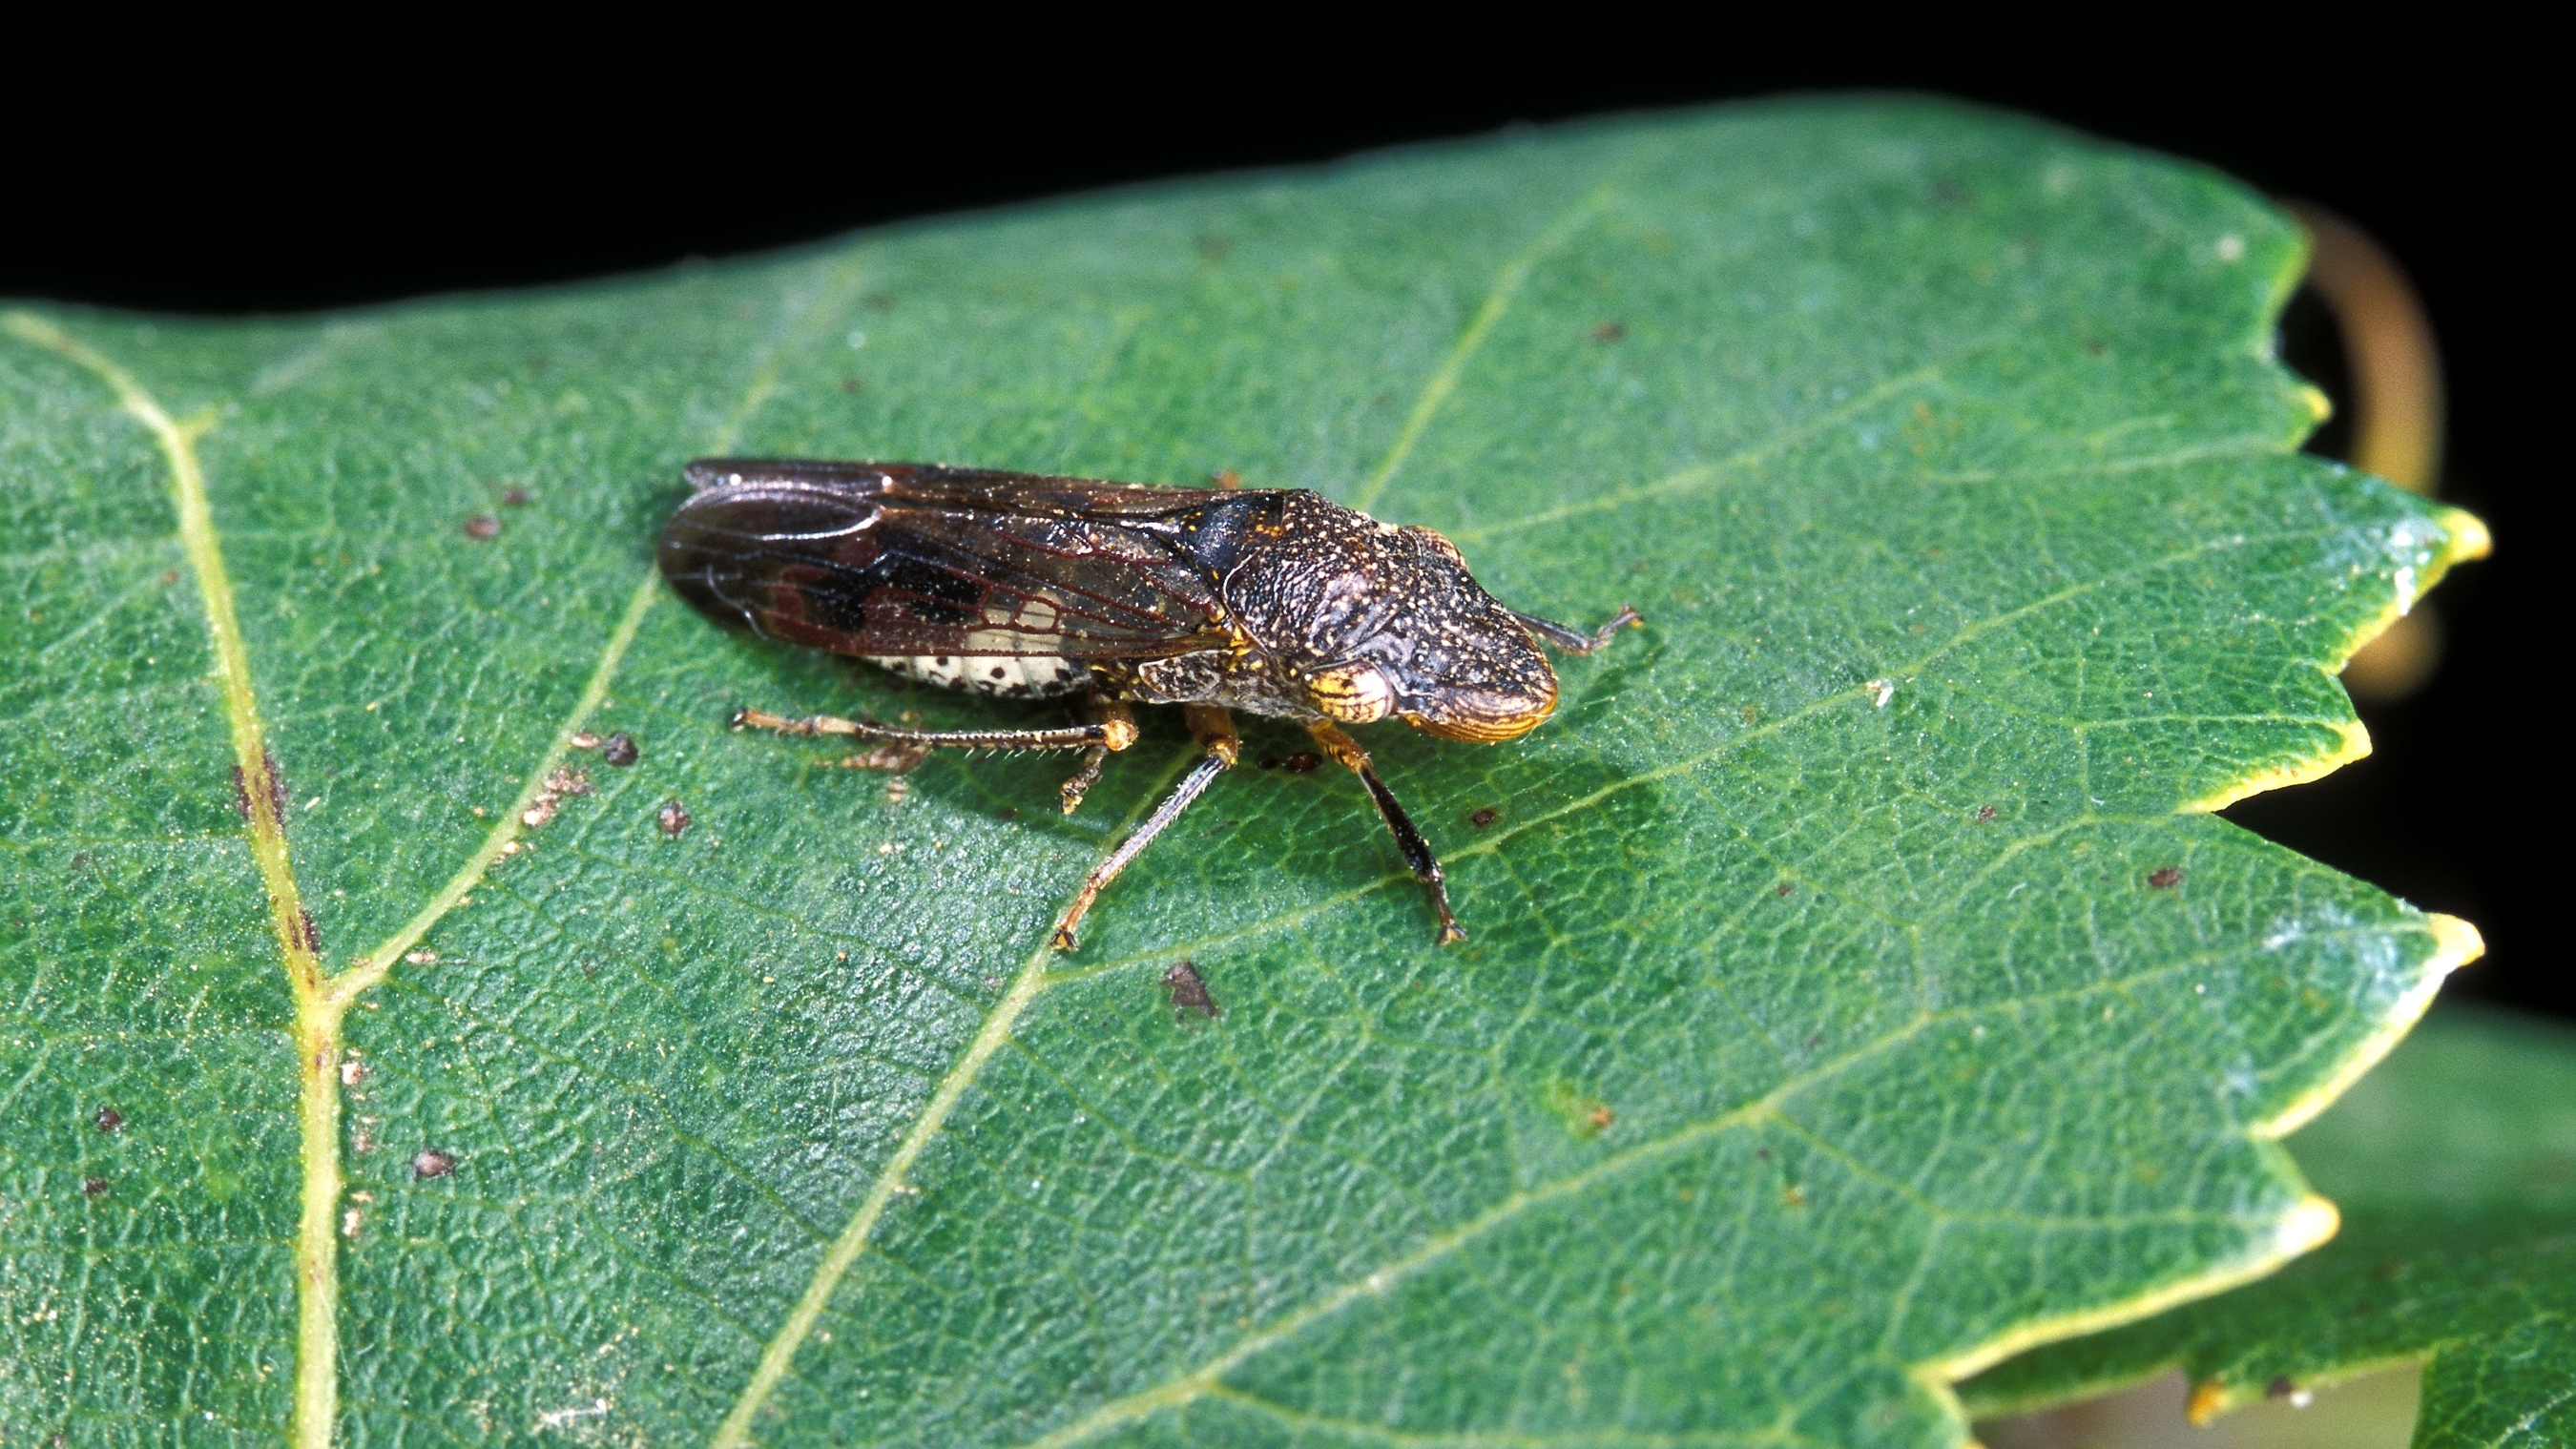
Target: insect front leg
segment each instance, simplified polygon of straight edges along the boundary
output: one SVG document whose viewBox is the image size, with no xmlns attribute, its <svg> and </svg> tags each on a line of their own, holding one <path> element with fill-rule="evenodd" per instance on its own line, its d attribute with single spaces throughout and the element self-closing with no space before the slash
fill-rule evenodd
<svg viewBox="0 0 2576 1449">
<path fill-rule="evenodd" d="M 964 731 L 920 731 L 825 716 L 794 719 L 746 708 L 736 710 L 728 723 L 734 728 L 757 727 L 793 736 L 837 735 L 875 742 L 891 748 L 852 758 L 852 763 L 899 772 L 918 762 L 921 755 L 934 748 L 1021 750 L 1101 749 L 1122 750 L 1133 744 L 1138 734 L 1132 719 L 1118 716 L 1086 725 L 1042 730 Z"/>
<path fill-rule="evenodd" d="M 1310 732 L 1331 756 L 1360 777 L 1414 875 L 1426 888 L 1439 920 L 1434 943 L 1444 945 L 1466 938 L 1451 910 L 1442 869 L 1427 842 L 1374 769 L 1369 756 L 1349 735 L 1330 722 L 1310 723 Z"/>
<path fill-rule="evenodd" d="M 1086 747 L 1077 771 L 1060 785 L 1062 812 L 1067 815 L 1074 813 L 1090 789 L 1100 778 L 1107 754 L 1114 748 L 1125 748 L 1104 742 Z M 1136 737 L 1133 719 L 1126 702 L 1094 689 L 1089 696 L 1089 705 L 1094 723 L 1102 725 L 1123 724 L 1129 741 Z"/>
<path fill-rule="evenodd" d="M 1195 800 L 1220 773 L 1234 765 L 1239 755 L 1239 738 L 1227 712 L 1221 707 L 1193 705 L 1185 707 L 1185 719 L 1204 752 L 1200 760 L 1137 830 L 1112 855 L 1089 874 L 1077 896 L 1058 921 L 1051 941 L 1056 950 L 1073 951 L 1078 944 L 1075 930 L 1101 891 Z"/>
<path fill-rule="evenodd" d="M 1552 621 L 1513 611 L 1513 615 L 1541 641 L 1564 651 L 1579 655 L 1589 655 L 1607 646 L 1620 629 L 1633 625 L 1642 625 L 1642 618 L 1632 606 L 1624 605 L 1618 615 L 1596 631 L 1589 634 Z"/>
</svg>

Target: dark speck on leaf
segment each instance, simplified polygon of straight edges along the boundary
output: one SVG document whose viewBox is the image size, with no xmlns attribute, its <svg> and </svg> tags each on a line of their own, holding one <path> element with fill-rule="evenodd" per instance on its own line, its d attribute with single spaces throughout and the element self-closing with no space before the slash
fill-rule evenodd
<svg viewBox="0 0 2576 1449">
<path fill-rule="evenodd" d="M 101 1132 L 114 1133 L 120 1129 L 125 1119 L 114 1107 L 102 1105 L 98 1110 L 94 1118 L 95 1125 Z"/>
<path fill-rule="evenodd" d="M 1493 807 L 1483 807 L 1473 812 L 1469 818 L 1472 825 L 1478 828 L 1490 827 L 1499 817 L 1499 810 Z"/>
<path fill-rule="evenodd" d="M 1321 760 L 1319 756 L 1310 752 L 1299 752 L 1285 757 L 1280 763 L 1280 767 L 1284 772 L 1292 774 L 1302 774 L 1311 773 L 1319 767 Z"/>
<path fill-rule="evenodd" d="M 525 487 L 513 486 L 506 489 L 501 495 L 501 501 L 505 506 L 517 507 L 526 505 L 531 500 L 531 495 Z"/>
<path fill-rule="evenodd" d="M 1995 818 L 1997 812 L 1995 806 L 1987 805 L 1979 808 L 1974 817 L 1977 823 L 1989 822 Z"/>
<path fill-rule="evenodd" d="M 77 872 L 85 870 L 89 866 L 90 857 L 87 851 L 77 851 L 71 858 L 69 864 L 70 870 Z"/>
<path fill-rule="evenodd" d="M 2267 1399 L 2278 1400 L 2290 1398 L 2295 1392 L 2295 1383 L 2286 1375 L 2273 1377 L 2266 1385 L 2265 1394 Z"/>
<path fill-rule="evenodd" d="M 1180 961 L 1168 968 L 1160 980 L 1168 996 L 1177 1022 L 1182 1021 L 1185 1013 L 1193 1012 L 1211 1021 L 1220 1014 L 1220 1009 L 1213 1000 L 1202 977 L 1192 962 Z"/>
<path fill-rule="evenodd" d="M 2155 870 L 2147 876 L 2147 883 L 2152 887 L 2159 889 L 2169 889 L 2179 884 L 2184 874 L 2179 866 L 2165 866 Z"/>
<path fill-rule="evenodd" d="M 464 522 L 462 529 L 465 537 L 474 541 L 487 541 L 496 537 L 500 530 L 499 520 L 491 515 L 475 515 Z"/>
<path fill-rule="evenodd" d="M 1004 807 L 998 812 L 998 818 L 1005 821 L 1015 821 L 1020 817 L 1020 810 L 1016 807 Z"/>
<path fill-rule="evenodd" d="M 691 815 L 678 801 L 670 801 L 662 805 L 657 814 L 657 823 L 662 833 L 667 837 L 676 839 L 688 829 L 691 823 Z"/>
<path fill-rule="evenodd" d="M 609 765 L 622 768 L 635 764 L 640 757 L 640 749 L 628 734 L 621 732 L 609 735 L 602 743 L 600 749 L 603 760 Z"/>
<path fill-rule="evenodd" d="M 84 1177 L 81 1183 L 81 1190 L 85 1196 L 95 1198 L 103 1195 L 108 1191 L 109 1185 L 106 1179 L 99 1177 Z"/>
<path fill-rule="evenodd" d="M 1625 334 L 1624 324 L 1617 321 L 1609 321 L 1601 324 L 1592 330 L 1591 336 L 1594 341 L 1601 343 L 1612 343 L 1621 340 Z"/>
<path fill-rule="evenodd" d="M 865 383 L 857 377 L 843 377 L 840 383 L 841 390 L 847 394 L 856 394 L 865 390 Z"/>
<path fill-rule="evenodd" d="M 1784 882 L 1777 887 L 1775 893 L 1777 897 L 1784 898 L 1790 895 L 1794 889 L 1794 884 Z"/>
<path fill-rule="evenodd" d="M 455 1170 L 457 1160 L 452 1154 L 433 1148 L 423 1148 L 412 1158 L 412 1166 L 416 1180 L 427 1180 L 445 1177 Z"/>
<path fill-rule="evenodd" d="M 1813 1050 L 1821 1044 L 1822 1038 L 1820 1033 L 1811 1035 L 1805 1039 L 1804 1045 L 1806 1049 Z"/>
<path fill-rule="evenodd" d="M 2099 339 L 2087 338 L 2083 344 L 2083 349 L 2088 355 L 2101 356 L 2107 351 L 2106 344 Z"/>
</svg>

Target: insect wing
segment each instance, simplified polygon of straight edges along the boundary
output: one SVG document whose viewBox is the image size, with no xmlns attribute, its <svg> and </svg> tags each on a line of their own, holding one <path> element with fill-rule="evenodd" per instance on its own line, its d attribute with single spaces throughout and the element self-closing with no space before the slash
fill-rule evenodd
<svg viewBox="0 0 2576 1449">
<path fill-rule="evenodd" d="M 659 565 L 678 591 L 704 613 L 768 637 L 852 655 L 1040 655 L 1103 659 L 1161 657 L 1210 647 L 1226 637 L 1216 628 L 1216 581 L 1156 520 L 1193 510 L 1197 490 L 1145 490 L 1074 480 L 922 466 L 715 460 L 690 467 L 699 491 L 677 510 L 663 537 Z"/>
</svg>

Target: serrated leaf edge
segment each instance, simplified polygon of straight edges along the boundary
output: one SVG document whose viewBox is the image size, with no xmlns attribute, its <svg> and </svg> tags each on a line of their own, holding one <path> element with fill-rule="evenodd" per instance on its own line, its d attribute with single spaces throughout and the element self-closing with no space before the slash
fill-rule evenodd
<svg viewBox="0 0 2576 1449">
<path fill-rule="evenodd" d="M 2324 1197 L 2311 1193 L 2284 1223 L 2268 1251 L 2247 1256 L 2211 1274 L 2159 1288 L 2129 1300 L 2086 1313 L 2028 1325 L 2008 1336 L 1927 1368 L 1926 1384 L 1956 1404 L 1951 1386 L 2011 1356 L 2053 1342 L 2115 1328 L 2265 1277 L 2296 1257 L 2325 1244 L 2339 1228 L 2339 1211 Z M 2268 1119 L 2247 1126 L 2250 1139 L 2275 1143 L 2315 1119 L 2411 1032 L 2452 972 L 2480 958 L 2484 940 L 2470 922 L 2446 914 L 2427 913 L 2424 920 L 2436 946 L 2416 981 L 2372 1032 L 2354 1045 L 2332 1070 Z M 1984 1405 L 1989 1416 L 2006 1416 L 2117 1391 L 2154 1378 L 2179 1362 L 2177 1358 L 2128 1376 L 2085 1384 L 2070 1393 Z M 2190 1418 L 2197 1425 L 2250 1400 L 2223 1387 L 2224 1398 L 2204 1405 L 2195 1391 Z M 2301 1242 L 2299 1219 L 2320 1206 L 2326 1215 L 2323 1232 Z M 2323 1384 L 2424 1356 L 2409 1355 L 2354 1368 Z"/>
<path fill-rule="evenodd" d="M 2464 510 L 2444 506 L 2435 514 L 2445 542 L 2420 573 L 2401 572 L 2398 586 L 2381 612 L 2356 627 L 2317 664 L 2323 672 L 2338 675 L 2354 654 L 2405 616 L 2456 564 L 2485 558 L 2492 552 L 2492 536 L 2482 520 Z M 2259 770 L 2179 806 L 2182 813 L 2215 813 L 2254 795 L 2318 780 L 2371 754 L 2372 744 L 2365 726 L 2355 716 L 2335 725 L 2336 743 L 2319 753 Z M 2463 921 L 2456 924 L 2475 934 Z"/>
<path fill-rule="evenodd" d="M 2321 1079 L 2271 1117 L 2250 1127 L 2256 1141 L 2277 1141 L 2310 1122 L 2386 1056 L 2417 1024 L 2449 974 L 2483 956 L 2485 948 L 2481 934 L 2467 920 L 2441 913 L 2425 913 L 2425 929 L 2433 936 L 2435 948 L 2416 983 L 2395 1002 L 2374 1030 L 2355 1045 L 2329 1075 Z"/>
<path fill-rule="evenodd" d="M 2331 1239 L 2341 1220 L 2332 1202 L 2311 1192 L 2282 1220 L 2268 1245 L 2206 1273 L 2156 1288 L 2121 1302 L 2027 1324 L 1967 1352 L 1926 1365 L 1918 1375 L 1948 1397 L 1949 1386 L 2019 1352 L 2047 1343 L 2117 1327 L 2260 1278 Z M 2390 1052 L 2415 1026 L 2451 972 L 2482 955 L 2484 943 L 2471 923 L 2456 917 L 2428 912 L 2424 924 L 2436 947 L 2410 988 L 2395 1001 L 2374 1030 L 2347 1050 L 2331 1071 L 2266 1120 L 2247 1125 L 2247 1137 L 2258 1142 L 2276 1142 L 2314 1118 Z"/>
</svg>

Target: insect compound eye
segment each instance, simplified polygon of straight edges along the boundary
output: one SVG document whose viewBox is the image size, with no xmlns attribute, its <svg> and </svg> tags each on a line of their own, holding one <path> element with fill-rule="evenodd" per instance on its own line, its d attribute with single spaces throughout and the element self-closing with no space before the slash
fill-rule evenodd
<svg viewBox="0 0 2576 1449">
<path fill-rule="evenodd" d="M 1362 662 L 1333 667 L 1311 675 L 1305 684 L 1310 701 L 1318 711 L 1339 724 L 1365 724 L 1385 718 L 1395 706 L 1395 687 L 1376 666 Z"/>
</svg>

